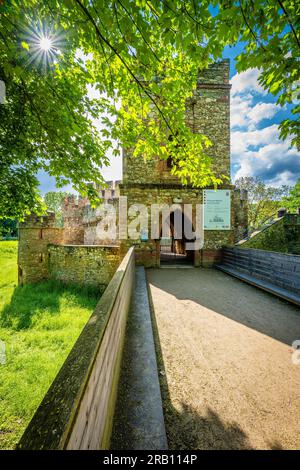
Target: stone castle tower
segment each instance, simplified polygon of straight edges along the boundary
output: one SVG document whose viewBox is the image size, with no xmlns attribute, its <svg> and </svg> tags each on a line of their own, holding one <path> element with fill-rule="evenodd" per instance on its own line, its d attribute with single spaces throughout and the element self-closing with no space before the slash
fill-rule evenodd
<svg viewBox="0 0 300 470">
<path fill-rule="evenodd" d="M 186 253 L 185 247 L 187 240 L 176 242 L 171 235 L 169 242 L 160 237 L 155 240 L 149 238 L 135 242 L 137 262 L 149 267 L 158 267 L 164 261 L 174 259 L 177 263 L 181 260 L 188 260 L 196 266 L 209 266 L 218 261 L 221 247 L 234 243 L 236 227 L 241 223 L 238 219 L 244 211 L 240 210 L 244 203 L 239 200 L 239 195 L 230 183 L 230 105 L 229 60 L 224 60 L 209 66 L 199 74 L 198 84 L 193 97 L 187 104 L 186 117 L 188 126 L 196 133 L 202 133 L 211 139 L 213 146 L 208 149 L 207 154 L 213 158 L 213 168 L 216 175 L 225 175 L 229 178 L 220 189 L 227 189 L 231 195 L 231 215 L 230 228 L 226 230 L 211 230 L 204 233 L 204 248 L 193 253 Z M 186 204 L 203 204 L 203 189 L 190 186 L 183 186 L 179 180 L 171 174 L 167 161 L 158 161 L 154 159 L 146 161 L 141 158 L 134 158 L 124 150 L 123 167 L 123 182 L 120 188 L 120 194 L 128 197 L 128 207 L 132 204 L 145 204 L 150 209 L 150 205 L 154 203 L 171 205 L 176 203 L 182 207 Z M 126 240 L 121 243 L 125 251 L 132 241 Z M 194 215 L 192 224 L 195 225 Z"/>
<path fill-rule="evenodd" d="M 101 207 L 93 209 L 87 199 L 70 197 L 66 199 L 63 209 L 63 226 L 58 226 L 53 213 L 39 217 L 32 215 L 20 224 L 19 249 L 19 283 L 26 283 L 54 277 L 63 281 L 88 282 L 98 285 L 107 284 L 119 262 L 130 246 L 135 245 L 136 262 L 147 267 L 157 267 L 166 262 L 187 263 L 197 266 L 208 267 L 219 261 L 222 246 L 233 245 L 238 236 L 247 226 L 247 202 L 244 196 L 239 193 L 230 182 L 230 103 L 229 60 L 224 60 L 210 66 L 199 74 L 199 80 L 193 97 L 186 105 L 186 121 L 194 133 L 202 133 L 210 138 L 214 145 L 206 151 L 213 160 L 213 167 L 216 175 L 226 175 L 229 179 L 218 190 L 225 193 L 229 201 L 227 225 L 217 229 L 210 228 L 204 231 L 204 245 L 195 251 L 188 248 L 189 239 L 184 236 L 179 241 L 174 234 L 174 222 L 176 214 L 181 214 L 185 204 L 204 204 L 204 189 L 182 184 L 171 172 L 168 161 L 160 161 L 154 158 L 145 162 L 143 158 L 133 157 L 125 148 L 123 158 L 123 182 L 110 182 L 108 189 L 99 189 L 103 204 L 109 203 L 120 219 L 119 204 L 122 196 L 127 196 L 127 207 L 138 204 L 146 205 L 148 231 L 136 239 L 129 238 L 127 231 L 117 239 L 101 238 L 98 232 L 98 225 L 101 218 Z M 156 237 L 151 237 L 151 208 L 153 204 L 172 206 L 168 221 L 170 229 L 169 237 L 165 237 L 158 225 Z M 194 228 L 196 224 L 195 211 L 189 216 L 189 223 Z M 187 219 L 185 214 L 182 221 L 184 226 Z M 160 217 L 159 224 L 163 223 Z M 219 219 L 218 215 L 213 217 Z"/>
<path fill-rule="evenodd" d="M 213 146 L 207 150 L 207 154 L 213 158 L 214 164 L 214 169 L 217 174 L 224 174 L 230 178 L 230 90 L 231 86 L 229 83 L 229 60 L 225 60 L 211 65 L 207 69 L 199 73 L 197 88 L 192 99 L 187 103 L 186 117 L 186 121 L 191 130 L 195 133 L 202 133 L 211 139 Z M 144 184 L 180 184 L 179 180 L 170 174 L 167 161 L 156 161 L 153 159 L 145 162 L 142 158 L 134 158 L 124 150 L 123 165 L 123 182 L 127 187 L 131 186 L 135 183 Z"/>
</svg>

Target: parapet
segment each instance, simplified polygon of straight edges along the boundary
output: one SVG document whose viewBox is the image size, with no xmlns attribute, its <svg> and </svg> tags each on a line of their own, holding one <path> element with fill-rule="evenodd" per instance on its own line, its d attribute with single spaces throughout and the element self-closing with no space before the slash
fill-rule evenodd
<svg viewBox="0 0 300 470">
<path fill-rule="evenodd" d="M 58 225 L 58 223 L 55 216 L 55 213 L 51 211 L 47 211 L 46 215 L 40 216 L 39 216 L 35 214 L 31 214 L 25 218 L 25 220 L 21 222 L 19 222 L 19 229 L 30 228 L 56 228 Z"/>
</svg>

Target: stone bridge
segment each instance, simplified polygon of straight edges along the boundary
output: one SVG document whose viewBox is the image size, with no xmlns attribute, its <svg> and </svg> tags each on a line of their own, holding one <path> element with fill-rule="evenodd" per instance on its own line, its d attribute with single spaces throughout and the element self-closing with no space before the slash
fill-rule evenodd
<svg viewBox="0 0 300 470">
<path fill-rule="evenodd" d="M 246 243 L 243 247 L 223 249 L 234 245 L 244 235 L 248 225 L 248 195 L 230 183 L 230 101 L 229 60 L 222 60 L 199 72 L 197 85 L 186 105 L 186 122 L 192 132 L 206 135 L 214 143 L 206 152 L 212 160 L 212 171 L 224 181 L 215 192 L 215 187 L 198 188 L 191 184 L 183 185 L 172 171 L 172 155 L 167 160 L 132 158 L 132 149 L 123 149 L 123 182 L 101 193 L 102 204 L 93 210 L 86 199 L 67 197 L 63 209 L 63 225 L 58 225 L 53 213 L 40 218 L 33 214 L 19 225 L 19 283 L 24 284 L 52 278 L 62 282 L 96 286 L 103 295 L 19 443 L 19 449 L 160 449 L 299 448 L 300 366 L 291 361 L 299 353 L 293 350 L 292 343 L 300 338 L 300 256 L 263 251 L 271 249 L 299 254 L 300 216 L 287 216 Z M 156 219 L 157 232 L 155 236 L 143 232 L 137 241 L 131 239 L 124 227 L 118 237 L 105 238 L 97 232 L 102 205 L 110 200 L 111 211 L 106 219 L 107 226 L 114 221 L 115 208 L 119 203 L 119 218 L 127 213 L 120 202 L 125 198 L 129 208 L 141 203 L 145 209 L 146 228 L 152 226 L 152 203 L 170 207 L 170 217 Z M 183 212 L 187 204 L 193 207 L 204 206 L 203 247 L 193 250 L 188 248 L 189 235 L 179 243 L 175 235 L 174 222 L 176 214 Z M 189 268 L 184 264 L 157 269 L 168 258 L 192 262 Z M 194 230 L 198 223 L 195 209 L 186 219 Z M 169 237 L 163 235 L 162 224 L 169 219 Z"/>
<path fill-rule="evenodd" d="M 289 264 L 294 304 L 255 286 L 238 279 L 237 270 L 234 277 L 219 270 L 179 266 L 147 270 L 143 267 L 135 267 L 133 247 L 128 252 L 106 289 L 89 321 L 21 439 L 18 448 L 33 449 L 295 449 L 300 445 L 298 429 L 300 414 L 300 373 L 299 354 L 291 345 L 300 337 L 299 295 L 296 291 L 299 281 L 299 256 L 289 260 Z"/>
</svg>

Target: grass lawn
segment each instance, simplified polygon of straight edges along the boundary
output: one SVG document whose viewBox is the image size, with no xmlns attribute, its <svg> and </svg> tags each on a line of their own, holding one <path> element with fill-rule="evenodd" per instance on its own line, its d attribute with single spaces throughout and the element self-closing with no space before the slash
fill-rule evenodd
<svg viewBox="0 0 300 470">
<path fill-rule="evenodd" d="M 5 343 L 5 364 L 0 364 L 0 449 L 10 449 L 14 447 L 34 413 L 77 338 L 99 299 L 99 295 L 94 291 L 64 286 L 60 283 L 49 281 L 17 288 L 17 241 L 0 241 L 0 340 Z M 0 362 L 4 362 L 2 357 L 0 348 Z"/>
</svg>

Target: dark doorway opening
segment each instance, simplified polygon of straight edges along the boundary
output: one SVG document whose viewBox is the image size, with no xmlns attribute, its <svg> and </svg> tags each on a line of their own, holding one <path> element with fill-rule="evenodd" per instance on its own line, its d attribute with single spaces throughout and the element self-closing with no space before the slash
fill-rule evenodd
<svg viewBox="0 0 300 470">
<path fill-rule="evenodd" d="M 187 242 L 193 241 L 186 238 L 184 234 L 184 214 L 180 211 L 181 216 L 182 230 L 182 235 L 180 239 L 176 237 L 175 230 L 174 217 L 174 212 L 171 212 L 169 217 L 167 221 L 170 229 L 170 237 L 162 237 L 162 227 L 160 234 L 160 265 L 194 265 L 194 250 L 187 250 L 186 247 Z"/>
</svg>

